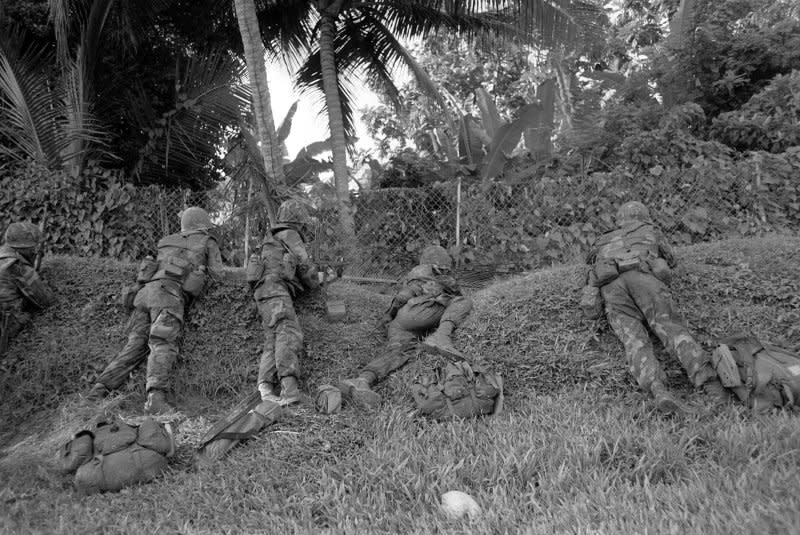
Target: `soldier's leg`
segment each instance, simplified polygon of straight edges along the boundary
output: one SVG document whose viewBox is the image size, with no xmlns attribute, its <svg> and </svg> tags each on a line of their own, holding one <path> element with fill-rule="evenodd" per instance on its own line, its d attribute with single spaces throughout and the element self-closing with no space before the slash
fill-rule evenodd
<svg viewBox="0 0 800 535">
<path fill-rule="evenodd" d="M 664 382 L 664 373 L 653 352 L 653 348 L 647 331 L 641 321 L 616 311 L 607 311 L 607 319 L 614 332 L 623 344 L 630 371 L 640 388 L 650 392 L 653 382 Z"/>
<path fill-rule="evenodd" d="M 147 310 L 137 308 L 132 313 L 127 324 L 128 338 L 125 346 L 106 367 L 96 380 L 96 384 L 93 390 L 94 397 L 101 397 L 105 394 L 104 389 L 109 390 L 118 388 L 126 379 L 130 373 L 146 359 L 148 352 L 148 339 L 150 328 L 150 316 Z"/>
<path fill-rule="evenodd" d="M 265 299 L 257 302 L 257 306 L 262 319 L 262 326 L 264 333 L 264 342 L 259 365 L 258 378 L 257 384 L 263 399 L 271 399 L 276 402 L 279 390 L 278 384 L 279 382 L 275 358 L 275 331 L 272 321 L 272 312 L 274 299 Z"/>
<path fill-rule="evenodd" d="M 716 377 L 716 373 L 711 364 L 710 355 L 701 348 L 689 331 L 680 315 L 675 308 L 668 288 L 660 281 L 654 277 L 643 274 L 635 273 L 633 292 L 636 302 L 646 319 L 650 327 L 670 354 L 680 362 L 694 386 L 699 386 L 708 380 Z"/>
<path fill-rule="evenodd" d="M 381 355 L 369 362 L 360 375 L 371 385 L 386 378 L 389 374 L 405 365 L 415 352 L 416 343 L 420 334 L 430 330 L 438 325 L 444 311 L 445 307 L 437 302 L 431 300 L 413 304 L 407 304 L 399 309 L 395 317 L 389 325 L 387 345 Z"/>
<path fill-rule="evenodd" d="M 423 345 L 428 349 L 448 357 L 459 358 L 463 358 L 463 355 L 453 346 L 452 335 L 454 331 L 467 317 L 472 309 L 472 300 L 459 296 L 453 298 L 443 312 L 436 331 L 426 338 Z"/>
<path fill-rule="evenodd" d="M 147 391 L 157 390 L 164 392 L 169 391 L 170 379 L 170 373 L 178 357 L 179 343 L 183 331 L 184 323 L 183 315 L 184 311 L 183 306 L 157 309 L 151 310 L 151 317 L 155 316 L 149 332 L 149 348 L 150 352 L 147 365 Z"/>
<path fill-rule="evenodd" d="M 277 370 L 277 375 L 281 384 L 281 393 L 280 400 L 282 404 L 287 405 L 300 401 L 300 394 L 297 380 L 300 373 L 300 357 L 303 347 L 303 335 L 291 298 L 287 297 L 273 298 L 279 301 L 273 309 L 272 321 L 275 332 L 275 363 Z"/>
</svg>

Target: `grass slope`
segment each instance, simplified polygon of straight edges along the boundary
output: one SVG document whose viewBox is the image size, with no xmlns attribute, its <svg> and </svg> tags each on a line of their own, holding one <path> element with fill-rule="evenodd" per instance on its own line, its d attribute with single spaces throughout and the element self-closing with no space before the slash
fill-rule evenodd
<svg viewBox="0 0 800 535">
<path fill-rule="evenodd" d="M 665 358 L 670 384 L 698 408 L 698 415 L 677 419 L 662 418 L 636 389 L 626 371 L 620 347 L 603 322 L 585 322 L 576 309 L 581 268 L 567 267 L 538 272 L 497 284 L 474 295 L 475 310 L 457 337 L 470 356 L 503 373 L 509 393 L 505 413 L 495 418 L 434 424 L 414 417 L 407 384 L 440 362 L 429 356 L 418 358 L 378 387 L 386 402 L 377 415 L 349 408 L 332 417 L 318 415 L 306 404 L 213 467 L 195 467 L 191 462 L 192 437 L 254 385 L 261 333 L 242 286 L 230 284 L 218 289 L 193 314 L 176 380 L 179 404 L 187 412 L 179 455 L 165 479 L 115 494 L 81 497 L 71 490 L 69 481 L 52 473 L 52 460 L 60 444 L 95 415 L 74 393 L 87 389 L 95 372 L 123 343 L 124 316 L 111 302 L 120 282 L 133 273 L 132 267 L 83 259 L 55 258 L 47 264 L 47 275 L 59 287 L 60 301 L 19 338 L 3 365 L 1 414 L 7 430 L 0 459 L 0 532 L 204 533 L 340 532 L 543 533 L 792 533 L 800 523 L 800 498 L 797 493 L 800 430 L 794 417 L 782 414 L 755 418 L 732 406 L 718 415 L 704 409 L 702 394 L 690 391 L 679 367 Z M 765 239 L 727 241 L 684 249 L 673 287 L 678 305 L 702 343 L 744 327 L 772 341 L 797 342 L 799 239 L 775 236 Z M 316 386 L 356 372 L 381 346 L 371 326 L 389 297 L 339 283 L 330 290 L 347 300 L 350 316 L 348 323 L 327 323 L 318 300 L 308 299 L 301 307 L 308 348 L 304 389 L 312 393 Z M 474 522 L 446 520 L 437 509 L 438 495 L 453 488 L 471 493 L 486 513 Z M 139 415 L 143 399 L 141 371 L 100 410 Z"/>
</svg>

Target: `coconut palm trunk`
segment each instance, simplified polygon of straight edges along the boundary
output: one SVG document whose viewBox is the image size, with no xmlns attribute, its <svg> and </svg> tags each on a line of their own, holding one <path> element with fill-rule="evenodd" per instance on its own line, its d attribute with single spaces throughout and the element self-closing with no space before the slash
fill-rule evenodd
<svg viewBox="0 0 800 535">
<path fill-rule="evenodd" d="M 339 221 L 346 249 L 350 255 L 354 254 L 355 237 L 354 222 L 351 210 L 349 195 L 349 176 L 347 166 L 347 149 L 343 115 L 339 91 L 338 78 L 334 50 L 334 42 L 336 30 L 336 18 L 343 3 L 343 0 L 335 0 L 331 1 L 321 0 L 318 5 L 320 17 L 319 28 L 320 63 L 331 137 L 331 146 L 333 163 L 334 179 L 339 211 Z"/>
<path fill-rule="evenodd" d="M 275 190 L 275 185 L 285 183 L 281 159 L 280 148 L 277 138 L 271 103 L 265 60 L 266 52 L 261 36 L 254 0 L 234 0 L 235 8 L 244 49 L 245 60 L 252 90 L 252 100 L 260 150 L 267 176 L 262 183 L 262 199 L 265 204 L 271 224 L 275 224 L 275 209 L 269 193 Z"/>
</svg>

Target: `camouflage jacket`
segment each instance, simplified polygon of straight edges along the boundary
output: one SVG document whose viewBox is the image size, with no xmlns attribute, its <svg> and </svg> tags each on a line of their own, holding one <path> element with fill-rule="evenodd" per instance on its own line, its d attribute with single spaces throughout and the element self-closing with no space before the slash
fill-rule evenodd
<svg viewBox="0 0 800 535">
<path fill-rule="evenodd" d="M 39 309 L 49 306 L 53 300 L 53 293 L 41 279 L 31 263 L 22 256 L 13 248 L 3 245 L 0 249 L 0 309 L 11 310 L 19 310 L 27 306 Z"/>
<path fill-rule="evenodd" d="M 151 280 L 170 279 L 182 282 L 189 273 L 201 267 L 206 268 L 206 276 L 214 281 L 218 281 L 221 277 L 223 266 L 219 249 L 215 239 L 204 230 L 176 233 L 163 238 L 157 243 L 158 253 L 157 259 L 158 268 Z"/>
<path fill-rule="evenodd" d="M 587 263 L 592 265 L 602 261 L 614 260 L 618 261 L 636 257 L 644 259 L 649 258 L 664 258 L 670 267 L 675 267 L 676 261 L 671 246 L 657 227 L 651 223 L 637 222 L 625 226 L 600 236 L 593 245 L 586 259 Z"/>
<path fill-rule="evenodd" d="M 305 291 L 319 288 L 317 269 L 306 250 L 304 240 L 298 231 L 288 226 L 275 226 L 267 235 L 262 242 L 260 258 L 263 271 L 261 277 L 254 284 L 254 298 L 258 300 L 281 296 L 289 296 L 293 298 Z"/>
<path fill-rule="evenodd" d="M 448 274 L 436 274 L 432 265 L 420 264 L 412 269 L 405 277 L 402 286 L 395 295 L 388 313 L 393 318 L 398 310 L 410 300 L 414 298 L 425 297 L 435 300 L 446 306 L 454 296 L 461 296 L 461 290 L 455 278 Z"/>
</svg>

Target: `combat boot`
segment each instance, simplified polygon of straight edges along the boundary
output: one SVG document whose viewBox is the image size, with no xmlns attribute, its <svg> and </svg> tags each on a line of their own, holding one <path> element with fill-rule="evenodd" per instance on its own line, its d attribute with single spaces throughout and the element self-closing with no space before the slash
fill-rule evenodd
<svg viewBox="0 0 800 535">
<path fill-rule="evenodd" d="M 427 350 L 450 358 L 463 359 L 463 354 L 456 349 L 453 345 L 451 337 L 455 325 L 449 321 L 442 321 L 436 331 L 427 337 L 422 343 L 423 347 Z"/>
<path fill-rule="evenodd" d="M 100 383 L 95 383 L 91 389 L 86 396 L 86 399 L 91 402 L 99 402 L 109 394 L 109 390 L 104 384 Z"/>
<path fill-rule="evenodd" d="M 299 402 L 301 398 L 301 395 L 298 386 L 297 379 L 293 376 L 288 376 L 281 378 L 281 391 L 278 403 L 284 406 L 295 404 Z"/>
<path fill-rule="evenodd" d="M 279 403 L 280 396 L 279 393 L 280 389 L 277 384 L 269 382 L 263 382 L 258 384 L 258 388 L 262 401 L 270 401 L 275 403 Z"/>
<path fill-rule="evenodd" d="M 153 389 L 148 392 L 147 396 L 147 400 L 144 407 L 145 412 L 156 415 L 173 412 L 176 410 L 167 402 L 165 393 L 161 390 Z"/>
<path fill-rule="evenodd" d="M 710 400 L 715 404 L 728 404 L 731 400 L 731 396 L 730 394 L 718 378 L 714 378 L 703 383 L 703 390 Z"/>
<path fill-rule="evenodd" d="M 687 410 L 681 401 L 667 390 L 661 382 L 655 382 L 651 385 L 650 390 L 655 399 L 657 409 L 661 412 L 667 414 L 684 415 L 687 411 Z"/>
<path fill-rule="evenodd" d="M 358 377 L 353 379 L 345 379 L 340 382 L 339 387 L 342 393 L 343 397 L 364 408 L 372 410 L 376 410 L 380 407 L 381 399 L 379 395 L 373 391 L 367 379 L 363 377 Z"/>
</svg>

